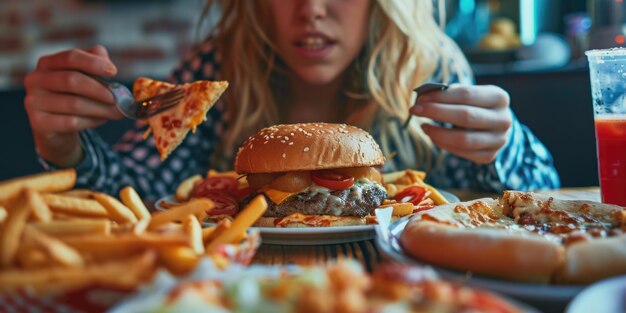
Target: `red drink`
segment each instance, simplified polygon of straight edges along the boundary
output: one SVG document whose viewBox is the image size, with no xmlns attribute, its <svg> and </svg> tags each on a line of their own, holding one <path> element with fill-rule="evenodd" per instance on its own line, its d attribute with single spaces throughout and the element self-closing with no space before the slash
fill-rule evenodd
<svg viewBox="0 0 626 313">
<path fill-rule="evenodd" d="M 601 115 L 596 117 L 595 124 L 597 143 L 600 181 L 602 197 L 603 202 L 617 205 L 626 206 L 626 116 L 613 116 Z"/>
</svg>

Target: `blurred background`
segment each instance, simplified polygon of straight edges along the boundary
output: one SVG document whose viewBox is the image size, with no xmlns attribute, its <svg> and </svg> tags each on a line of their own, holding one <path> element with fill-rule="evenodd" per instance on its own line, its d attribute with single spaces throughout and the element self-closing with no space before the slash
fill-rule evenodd
<svg viewBox="0 0 626 313">
<path fill-rule="evenodd" d="M 446 31 L 461 47 L 470 61 L 479 84 L 498 84 L 511 94 L 513 109 L 521 121 L 530 127 L 552 152 L 564 186 L 598 186 L 589 76 L 584 51 L 588 49 L 625 46 L 624 28 L 626 4 L 621 0 L 446 0 L 434 5 L 440 9 L 437 15 Z M 197 0 L 0 0 L 0 137 L 3 144 L 0 150 L 0 179 L 42 171 L 37 163 L 27 118 L 23 108 L 23 77 L 36 66 L 37 59 L 42 55 L 75 47 L 86 48 L 96 44 L 105 44 L 119 70 L 119 80 L 129 84 L 139 75 L 165 79 L 176 64 L 203 35 L 197 26 L 199 14 L 204 2 Z M 107 141 L 115 142 L 130 125 L 131 121 L 119 121 L 102 126 L 99 130 Z"/>
</svg>

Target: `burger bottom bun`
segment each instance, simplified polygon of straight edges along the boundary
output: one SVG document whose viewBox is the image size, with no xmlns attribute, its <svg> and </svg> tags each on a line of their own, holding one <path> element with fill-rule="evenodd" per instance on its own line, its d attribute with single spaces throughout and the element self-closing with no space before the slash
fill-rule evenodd
<svg viewBox="0 0 626 313">
<path fill-rule="evenodd" d="M 321 216 L 303 215 L 311 218 L 315 221 L 319 221 L 319 223 L 312 222 L 308 223 L 303 220 L 295 219 L 276 221 L 284 218 L 270 217 L 262 217 L 253 225 L 254 227 L 299 228 L 324 227 L 354 226 L 371 224 L 372 219 L 367 217 L 349 216 L 333 216 L 319 215 Z M 280 226 L 276 226 L 277 222 L 280 222 Z"/>
</svg>

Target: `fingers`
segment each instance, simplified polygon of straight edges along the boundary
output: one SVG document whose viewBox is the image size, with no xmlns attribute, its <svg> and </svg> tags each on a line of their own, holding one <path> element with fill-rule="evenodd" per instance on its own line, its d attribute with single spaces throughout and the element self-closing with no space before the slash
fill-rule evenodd
<svg viewBox="0 0 626 313">
<path fill-rule="evenodd" d="M 109 58 L 109 56 L 108 52 L 104 46 L 100 45 L 96 45 L 96 46 L 90 48 L 86 50 L 88 52 L 102 57 Z"/>
<path fill-rule="evenodd" d="M 511 127 L 512 120 L 511 115 L 507 108 L 497 109 L 488 109 L 480 107 L 464 105 L 428 102 L 419 104 L 410 109 L 410 113 L 416 115 L 429 118 L 438 121 L 452 124 L 459 127 L 468 128 L 479 130 L 505 130 Z"/>
<path fill-rule="evenodd" d="M 497 154 L 499 150 L 487 149 L 489 150 L 478 150 L 474 151 L 464 150 L 459 150 L 451 149 L 453 150 L 444 149 L 449 152 L 462 158 L 472 161 L 477 164 L 488 164 L 496 160 Z"/>
<path fill-rule="evenodd" d="M 55 93 L 40 92 L 38 93 L 31 93 L 27 94 L 24 101 L 26 109 L 30 112 L 37 111 L 48 113 L 67 115 L 74 115 L 78 117 L 82 117 L 102 119 L 121 119 L 122 115 L 115 105 L 96 101 L 91 99 L 74 95 Z"/>
<path fill-rule="evenodd" d="M 483 131 L 451 128 L 445 128 L 433 125 L 425 124 L 421 126 L 426 134 L 430 137 L 433 143 L 441 148 L 459 156 L 469 159 L 477 163 L 488 163 L 494 160 L 498 152 L 507 142 L 508 136 L 506 131 L 496 133 Z"/>
<path fill-rule="evenodd" d="M 486 108 L 499 108 L 508 107 L 510 101 L 508 93 L 496 86 L 491 85 L 471 86 L 467 85 L 453 84 L 444 92 L 432 92 L 418 98 L 418 102 L 419 104 L 431 102 L 454 104 L 462 104 Z"/>
<path fill-rule="evenodd" d="M 29 90 L 35 90 L 38 92 L 41 90 L 60 93 L 79 95 L 90 98 L 96 101 L 113 104 L 114 100 L 113 96 L 107 88 L 94 79 L 80 72 L 74 71 L 67 71 L 61 70 L 52 72 L 36 71 L 29 74 L 24 81 L 25 87 Z"/>
<path fill-rule="evenodd" d="M 103 124 L 107 120 L 98 118 L 83 117 L 71 115 L 65 115 L 43 112 L 45 111 L 35 111 L 28 115 L 34 132 L 45 133 L 75 133 L 86 129 L 98 127 Z"/>
<path fill-rule="evenodd" d="M 104 56 L 90 53 L 89 52 L 77 49 L 67 51 L 63 51 L 52 55 L 45 56 L 39 59 L 37 67 L 38 70 L 50 71 L 55 70 L 72 70 L 81 71 L 92 75 L 108 77 L 115 75 L 118 72 L 116 68 L 109 58 Z M 94 47 L 94 51 L 97 53 L 103 53 L 102 48 Z"/>
</svg>

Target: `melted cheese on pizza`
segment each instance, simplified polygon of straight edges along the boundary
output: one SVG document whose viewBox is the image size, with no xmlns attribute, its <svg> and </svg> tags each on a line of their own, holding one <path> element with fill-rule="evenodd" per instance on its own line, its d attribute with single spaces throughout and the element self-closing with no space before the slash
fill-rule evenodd
<svg viewBox="0 0 626 313">
<path fill-rule="evenodd" d="M 158 114 L 148 119 L 149 125 L 155 140 L 156 146 L 161 156 L 161 159 L 165 159 L 182 141 L 190 130 L 195 133 L 196 127 L 206 119 L 206 114 L 208 111 L 227 88 L 228 83 L 224 81 L 210 82 L 212 81 L 198 81 L 181 85 L 176 85 L 141 77 L 136 80 L 133 88 L 133 92 L 136 99 L 144 99 L 158 95 L 172 90 L 176 88 L 180 88 L 184 89 L 184 97 L 178 105 L 171 109 Z"/>
<path fill-rule="evenodd" d="M 430 221 L 441 223 L 460 228 L 488 228 L 511 229 L 517 228 L 516 224 L 513 220 L 502 213 L 502 209 L 497 200 L 491 199 L 480 199 L 475 201 L 449 204 L 440 206 L 420 213 L 418 215 L 420 219 Z"/>
<path fill-rule="evenodd" d="M 526 229 L 541 234 L 550 234 L 559 236 L 564 244 L 569 244 L 594 238 L 601 238 L 615 236 L 624 234 L 626 230 L 626 208 L 617 206 L 585 201 L 567 200 L 561 200 L 543 195 L 533 193 L 512 191 L 506 191 L 503 196 L 502 201 L 508 216 L 512 218 L 517 223 Z"/>
</svg>

